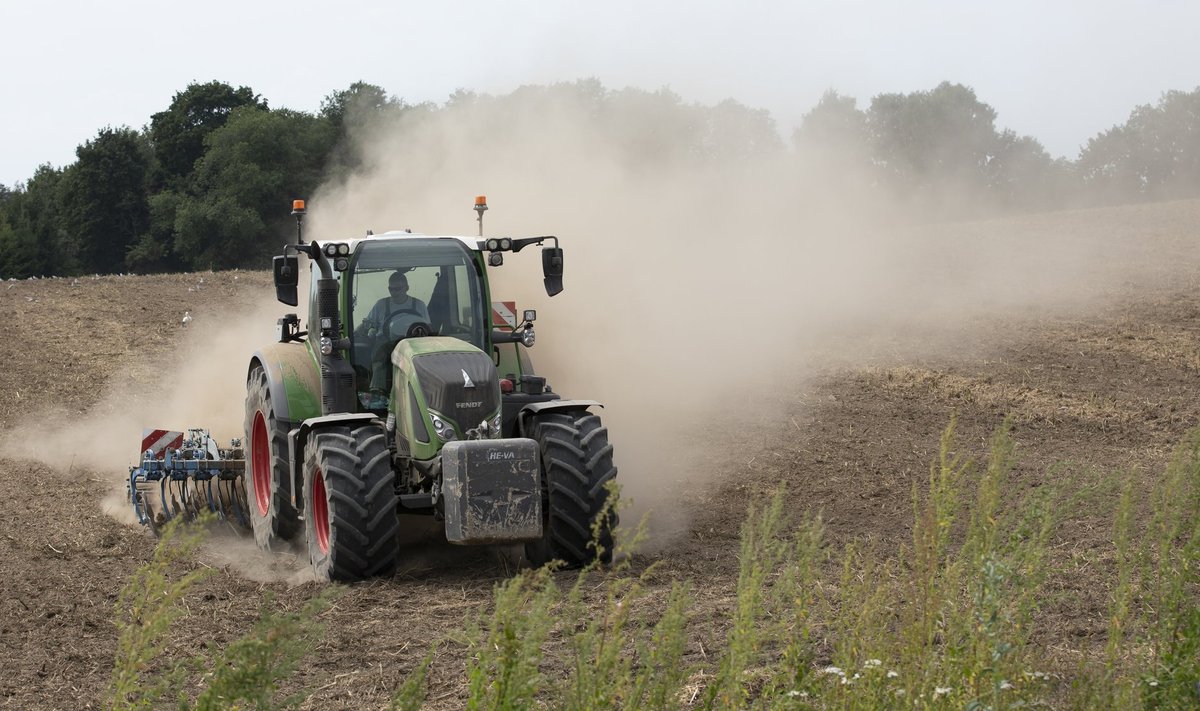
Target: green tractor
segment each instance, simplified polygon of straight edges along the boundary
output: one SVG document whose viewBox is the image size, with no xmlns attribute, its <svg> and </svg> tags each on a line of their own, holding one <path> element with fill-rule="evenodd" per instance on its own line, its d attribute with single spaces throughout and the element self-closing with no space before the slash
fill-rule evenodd
<svg viewBox="0 0 1200 711">
<path fill-rule="evenodd" d="M 485 198 L 476 199 L 480 237 L 428 236 L 404 231 L 304 244 L 301 229 L 305 203 L 296 200 L 297 242 L 273 259 L 276 294 L 281 303 L 297 306 L 301 253 L 310 266 L 307 330 L 294 313 L 278 321 L 278 341 L 255 352 L 247 367 L 245 492 L 256 543 L 265 548 L 303 536 L 316 574 L 324 579 L 348 581 L 392 574 L 399 561 L 399 536 L 406 514 L 427 514 L 443 522 L 447 541 L 459 545 L 523 544 L 525 558 L 535 566 L 557 559 L 572 567 L 610 559 L 616 517 L 606 499 L 616 471 L 606 429 L 592 409 L 596 401 L 561 399 L 532 368 L 527 349 L 534 344 L 534 309 L 518 320 L 512 303 L 492 302 L 487 270 L 503 265 L 505 253 L 540 245 L 547 296 L 562 291 L 563 252 L 556 237 L 482 238 Z"/>
</svg>

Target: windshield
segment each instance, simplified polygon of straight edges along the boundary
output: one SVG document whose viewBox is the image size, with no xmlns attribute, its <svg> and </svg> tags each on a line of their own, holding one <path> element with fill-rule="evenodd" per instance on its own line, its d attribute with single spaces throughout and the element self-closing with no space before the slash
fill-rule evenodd
<svg viewBox="0 0 1200 711">
<path fill-rule="evenodd" d="M 413 332 L 414 324 L 427 323 L 431 334 L 458 338 L 486 350 L 481 285 L 471 253 L 458 240 L 414 237 L 397 240 L 363 241 L 356 251 L 349 274 L 350 323 L 353 328 L 355 346 L 353 361 L 363 364 L 375 357 L 369 351 L 387 343 L 389 352 L 396 342 Z"/>
</svg>

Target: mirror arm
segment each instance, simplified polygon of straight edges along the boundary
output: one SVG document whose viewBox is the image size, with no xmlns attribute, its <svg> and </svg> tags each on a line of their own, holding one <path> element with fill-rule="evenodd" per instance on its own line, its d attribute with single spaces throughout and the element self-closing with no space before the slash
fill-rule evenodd
<svg viewBox="0 0 1200 711">
<path fill-rule="evenodd" d="M 558 240 L 556 236 L 542 236 L 516 239 L 512 240 L 512 250 L 514 253 L 519 251 L 526 246 L 534 245 L 541 246 L 545 240 L 552 240 L 556 249 L 558 246 Z"/>
</svg>

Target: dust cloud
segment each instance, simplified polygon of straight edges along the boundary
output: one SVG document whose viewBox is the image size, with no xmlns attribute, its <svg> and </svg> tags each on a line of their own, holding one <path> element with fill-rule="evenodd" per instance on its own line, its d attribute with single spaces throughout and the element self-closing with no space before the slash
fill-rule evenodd
<svg viewBox="0 0 1200 711">
<path fill-rule="evenodd" d="M 189 427 L 207 427 L 221 446 L 228 446 L 232 438 L 242 438 L 246 369 L 253 350 L 272 339 L 274 322 L 288 308 L 275 303 L 272 293 L 264 289 L 259 306 L 244 314 L 218 314 L 198 310 L 191 325 L 170 352 L 137 364 L 134 369 L 114 376 L 105 387 L 104 394 L 85 417 L 39 417 L 38 438 L 23 436 L 30 426 L 18 426 L 4 439 L 2 456 L 35 459 L 64 470 L 86 459 L 87 466 L 101 472 L 119 472 L 123 478 L 136 459 L 143 427 L 181 431 Z M 61 422 L 60 426 L 45 434 L 45 421 Z M 80 452 L 80 442 L 88 443 L 85 450 Z"/>
<path fill-rule="evenodd" d="M 99 401 L 85 415 L 44 413 L 9 431 L 0 443 L 0 457 L 38 460 L 63 471 L 84 466 L 105 478 L 112 485 L 101 501 L 102 510 L 117 521 L 130 525 L 138 525 L 127 495 L 128 467 L 136 463 L 143 427 L 181 431 L 191 427 L 208 428 L 221 447 L 229 446 L 231 438 L 242 438 L 247 363 L 255 349 L 273 340 L 274 321 L 289 308 L 275 302 L 273 291 L 264 289 L 253 302 L 261 305 L 237 315 L 198 308 L 189 327 L 172 349 L 161 356 L 133 364 L 131 371 L 113 375 Z M 302 582 L 308 565 L 295 562 L 292 556 L 259 552 L 251 539 L 239 542 L 216 532 L 205 546 L 205 554 L 217 563 L 235 568 L 247 579 Z M 47 422 L 62 423 L 47 432 Z"/>
<path fill-rule="evenodd" d="M 565 251 L 565 292 L 551 299 L 544 294 L 537 250 L 507 255 L 505 265 L 493 271 L 493 297 L 538 310 L 534 365 L 563 396 L 603 401 L 625 494 L 635 502 L 626 522 L 650 511 L 652 542 L 664 546 L 686 529 L 680 498 L 712 490 L 713 481 L 738 478 L 738 466 L 725 463 L 721 449 L 759 427 L 787 432 L 788 395 L 830 364 L 857 364 L 878 356 L 878 342 L 907 356 L 936 356 L 985 338 L 994 319 L 1035 318 L 1094 306 L 1112 298 L 1115 290 L 1162 277 L 1164 262 L 1193 265 L 1197 258 L 1144 239 L 1136 208 L 1048 215 L 932 225 L 899 197 L 870 186 L 870 181 L 827 160 L 805 163 L 788 151 L 733 153 L 715 161 L 658 149 L 670 140 L 671 126 L 598 114 L 591 105 L 518 92 L 504 101 L 465 101 L 434 111 L 410 110 L 391 123 L 368 126 L 355 138 L 359 169 L 311 195 L 306 238 L 334 239 L 404 227 L 428 234 L 476 234 L 473 196 L 486 193 L 491 208 L 483 219 L 487 236 L 557 235 Z M 199 315 L 171 355 L 113 379 L 100 403 L 83 419 L 63 418 L 50 446 L 28 447 L 19 430 L 6 439 L 3 455 L 36 458 L 65 470 L 86 441 L 89 466 L 114 474 L 114 490 L 104 508 L 127 517 L 123 478 L 135 450 L 129 436 L 147 427 L 209 426 L 220 443 L 241 435 L 245 369 L 249 353 L 270 340 L 275 319 L 287 310 L 266 293 L 248 314 Z M 229 551 L 246 571 L 259 567 L 249 551 Z M 1197 221 L 1194 204 L 1180 219 Z M 967 196 L 942 195 L 942 199 L 963 202 Z"/>
<path fill-rule="evenodd" d="M 310 235 L 331 238 L 406 228 L 429 234 L 477 234 L 472 196 L 486 193 L 490 207 L 483 220 L 487 236 L 558 235 L 565 250 L 565 292 L 551 300 L 542 290 L 538 253 L 508 254 L 504 266 L 494 271 L 493 298 L 539 310 L 534 365 L 561 394 L 603 401 L 625 492 L 635 500 L 634 517 L 652 509 L 652 536 L 668 538 L 684 524 L 678 517 L 680 494 L 739 474 L 719 465 L 715 444 L 777 416 L 787 400 L 779 394 L 811 377 L 826 362 L 855 363 L 867 339 L 891 338 L 909 354 L 928 355 L 969 342 L 988 330 L 988 318 L 1084 307 L 1106 296 L 1105 287 L 1129 277 L 1149 249 L 1117 226 L 1106 235 L 1062 235 L 1036 215 L 1023 220 L 931 225 L 900 198 L 868 185 L 871 180 L 824 160 L 804 165 L 789 151 L 726 155 L 722 160 L 693 159 L 664 149 L 673 126 L 604 115 L 592 104 L 529 89 L 501 98 L 454 102 L 439 111 L 413 111 L 358 135 L 359 171 L 318 191 L 310 203 Z M 962 201 L 967 197 L 945 194 L 940 199 Z"/>
</svg>

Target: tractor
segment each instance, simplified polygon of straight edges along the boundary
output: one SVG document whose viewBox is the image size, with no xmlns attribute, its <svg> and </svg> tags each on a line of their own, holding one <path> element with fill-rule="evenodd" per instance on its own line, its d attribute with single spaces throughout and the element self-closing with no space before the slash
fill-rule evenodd
<svg viewBox="0 0 1200 711">
<path fill-rule="evenodd" d="M 340 240 L 303 242 L 304 201 L 294 201 L 297 239 L 272 260 L 277 299 L 288 306 L 299 305 L 302 254 L 309 268 L 306 321 L 291 313 L 278 320 L 277 341 L 256 350 L 248 363 L 244 446 L 244 513 L 258 545 L 268 549 L 288 541 L 306 546 L 315 574 L 322 579 L 350 581 L 392 574 L 399 562 L 401 529 L 408 514 L 425 514 L 443 522 L 447 542 L 460 545 L 521 545 L 527 561 L 536 567 L 555 560 L 570 567 L 611 560 L 616 515 L 609 497 L 616 470 L 607 430 L 595 412 L 597 401 L 561 398 L 533 368 L 527 349 L 534 346 L 536 310 L 528 309 L 518 320 L 513 303 L 492 300 L 488 272 L 503 265 L 506 254 L 540 246 L 545 289 L 550 298 L 562 291 L 563 253 L 556 236 L 483 238 L 484 196 L 476 199 L 479 237 L 437 236 L 397 231 Z"/>
</svg>

